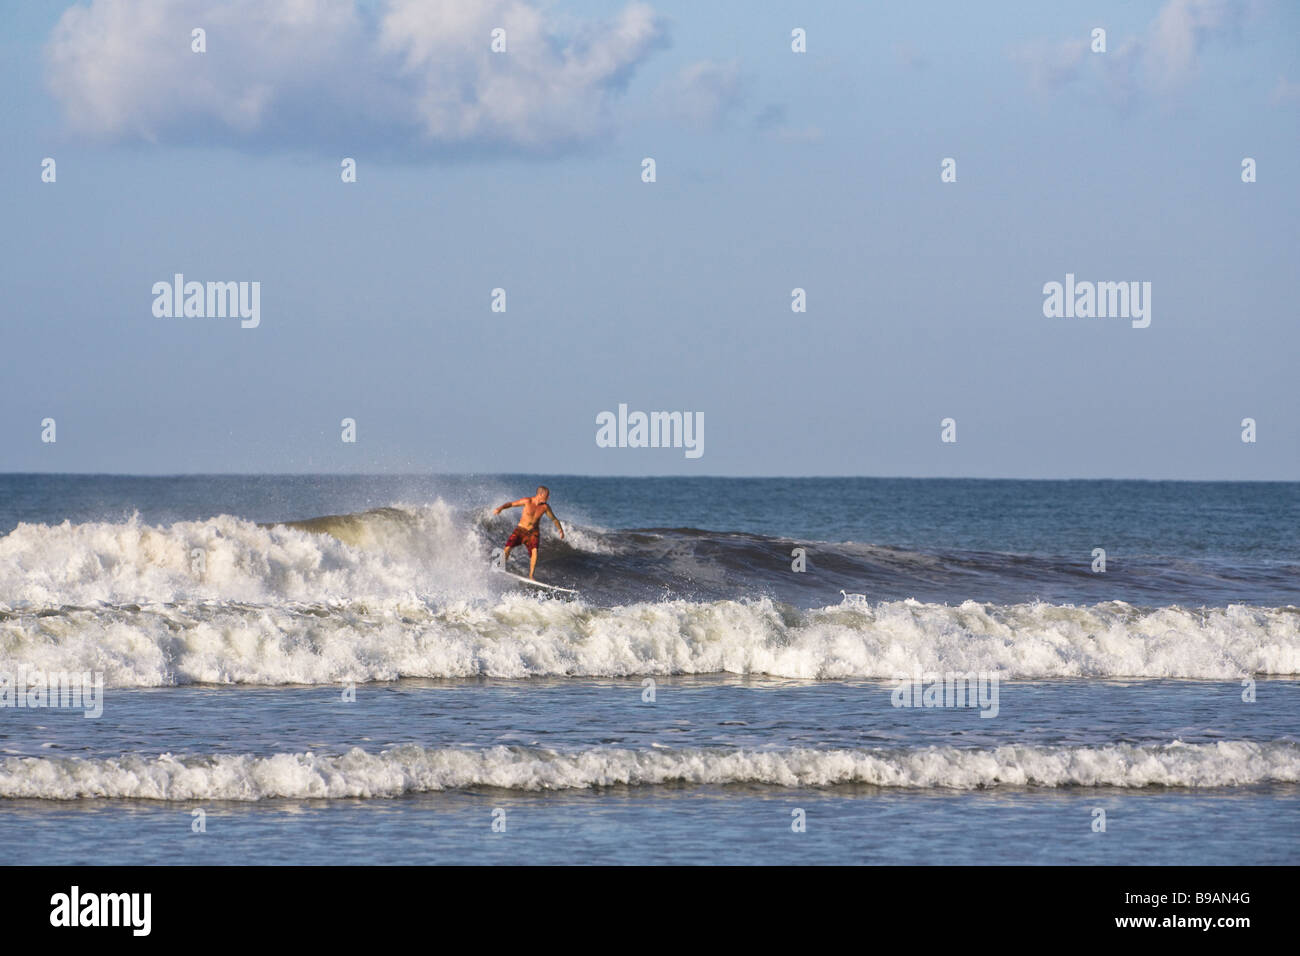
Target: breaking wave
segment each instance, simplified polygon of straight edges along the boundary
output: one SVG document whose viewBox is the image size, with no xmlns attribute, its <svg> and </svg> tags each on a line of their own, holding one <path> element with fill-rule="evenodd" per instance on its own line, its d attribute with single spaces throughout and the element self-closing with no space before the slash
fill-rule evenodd
<svg viewBox="0 0 1300 956">
<path fill-rule="evenodd" d="M 570 524 L 563 542 L 545 534 L 543 571 L 550 581 L 581 589 L 579 600 L 547 600 L 488 570 L 491 551 L 511 525 L 485 511 L 464 512 L 440 502 L 267 525 L 227 516 L 157 527 L 138 521 L 21 525 L 0 540 L 0 670 L 99 671 L 112 687 L 193 684 L 311 684 L 420 678 L 748 674 L 811 679 L 892 678 L 917 671 L 997 671 L 1009 678 L 1156 678 L 1236 680 L 1245 675 L 1300 675 L 1300 608 L 1230 603 L 1215 607 L 1078 602 L 962 600 L 984 578 L 1014 581 L 1053 574 L 1043 559 L 1002 555 L 943 556 L 848 544 L 817 546 L 817 572 L 791 574 L 788 541 L 686 529 L 613 532 Z M 896 582 L 916 580 L 919 594 L 941 579 L 954 599 L 916 600 Z M 866 580 L 867 602 L 841 605 L 838 586 Z"/>
<path fill-rule="evenodd" d="M 1120 604 L 1078 608 L 1049 605 L 936 605 L 905 600 L 864 608 L 837 606 L 802 611 L 770 600 L 703 602 L 676 600 L 602 608 L 578 602 L 542 601 L 511 594 L 492 602 L 432 606 L 401 601 L 268 607 L 233 604 L 152 605 L 0 614 L 0 670 L 100 671 L 108 686 L 163 686 L 198 683 L 317 684 L 423 678 L 677 675 L 720 673 L 810 679 L 893 678 L 919 671 L 996 671 L 1008 678 L 1152 678 L 1235 680 L 1245 675 L 1300 675 L 1300 610 L 1239 607 L 1198 611 L 1170 608 L 1143 610 Z"/>
<path fill-rule="evenodd" d="M 0 798 L 60 800 L 107 798 L 176 801 L 395 797 L 412 793 L 480 788 L 544 791 L 620 786 L 715 785 L 749 784 L 791 788 L 860 785 L 891 788 L 967 790 L 998 787 L 1089 788 L 1213 788 L 1300 782 L 1300 745 L 1289 741 L 1264 742 L 1227 741 L 1209 744 L 1119 745 L 1096 747 L 1003 746 L 986 750 L 931 747 L 903 750 L 636 750 L 600 748 L 569 753 L 500 746 L 482 751 L 424 748 L 409 744 L 374 754 L 355 748 L 339 756 L 287 752 L 270 756 L 126 756 L 110 759 L 8 757 L 0 761 Z"/>
</svg>

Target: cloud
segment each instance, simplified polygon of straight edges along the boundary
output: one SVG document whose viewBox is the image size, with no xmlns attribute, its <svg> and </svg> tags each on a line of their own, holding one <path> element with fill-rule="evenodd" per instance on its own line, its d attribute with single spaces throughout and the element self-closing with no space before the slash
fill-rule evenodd
<svg viewBox="0 0 1300 956">
<path fill-rule="evenodd" d="M 1220 35 L 1233 34 L 1245 13 L 1244 5 L 1234 0 L 1170 0 L 1159 12 L 1149 31 L 1144 51 L 1146 72 L 1154 87 L 1167 90 L 1186 83 L 1198 70 L 1199 55 L 1207 40 Z"/>
<path fill-rule="evenodd" d="M 611 134 L 618 97 L 642 62 L 668 43 L 665 22 L 647 5 L 634 1 L 608 21 L 564 23 L 530 0 L 172 0 L 166 3 L 96 0 L 64 12 L 46 48 L 48 85 L 73 132 L 106 141 L 233 145 L 248 148 L 359 149 L 413 158 L 474 152 L 547 156 L 585 145 Z M 206 30 L 207 53 L 191 53 L 190 36 L 195 26 Z M 492 30 L 505 29 L 506 53 L 491 52 Z"/>
<path fill-rule="evenodd" d="M 1027 66 L 1032 87 L 1040 93 L 1051 95 L 1092 74 L 1098 75 L 1115 101 L 1125 103 L 1140 94 L 1167 95 L 1188 84 L 1199 72 L 1201 54 L 1209 42 L 1236 37 L 1241 24 L 1255 12 L 1253 0 L 1168 0 L 1142 35 L 1128 38 L 1116 45 L 1113 37 L 1108 37 L 1109 48 L 1106 53 L 1092 54 L 1090 34 L 1058 42 L 1038 40 L 1012 50 L 1012 58 Z"/>
<path fill-rule="evenodd" d="M 1034 41 L 1013 51 L 1012 57 L 1026 66 L 1030 72 L 1030 81 L 1034 89 L 1042 93 L 1055 92 L 1076 81 L 1089 50 L 1089 42 L 1083 38 L 1054 43 L 1041 40 Z"/>
<path fill-rule="evenodd" d="M 663 84 L 659 92 L 666 102 L 670 112 L 698 129 L 716 129 L 722 127 L 738 109 L 743 106 L 749 95 L 737 60 L 724 62 L 705 60 L 689 64 Z"/>
<path fill-rule="evenodd" d="M 1300 82 L 1291 82 L 1284 76 L 1279 76 L 1277 84 L 1274 88 L 1272 95 L 1273 103 L 1278 104 L 1300 103 Z"/>
<path fill-rule="evenodd" d="M 754 117 L 754 125 L 767 138 L 786 143 L 813 143 L 820 142 L 824 136 L 823 130 L 818 126 L 794 127 L 788 123 L 788 110 L 784 104 L 768 104 Z"/>
</svg>

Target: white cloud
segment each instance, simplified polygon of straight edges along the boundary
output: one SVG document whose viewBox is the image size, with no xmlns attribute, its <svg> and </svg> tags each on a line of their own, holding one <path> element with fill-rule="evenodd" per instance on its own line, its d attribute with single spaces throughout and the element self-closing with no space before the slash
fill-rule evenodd
<svg viewBox="0 0 1300 956">
<path fill-rule="evenodd" d="M 1044 93 L 1053 92 L 1075 81 L 1078 77 L 1089 48 L 1088 41 L 1080 38 L 1054 43 L 1040 40 L 1029 43 L 1013 51 L 1013 58 L 1024 64 L 1029 69 L 1031 83 L 1036 90 Z"/>
<path fill-rule="evenodd" d="M 614 103 L 636 68 L 668 39 L 662 19 L 647 5 L 634 1 L 608 21 L 580 23 L 561 32 L 557 18 L 530 0 L 225 0 L 171 0 L 165 3 L 96 0 L 64 12 L 47 46 L 48 84 L 73 131 L 103 139 L 293 147 L 370 147 L 405 156 L 483 150 L 545 155 L 598 139 L 612 129 Z M 190 52 L 190 33 L 197 26 L 207 30 L 207 53 Z M 490 51 L 491 32 L 498 27 L 506 29 L 507 53 Z"/>
<path fill-rule="evenodd" d="M 1059 42 L 1036 41 L 1012 50 L 1012 57 L 1028 66 L 1032 86 L 1041 93 L 1054 93 L 1083 78 L 1086 73 L 1098 74 L 1115 101 L 1126 102 L 1139 93 L 1162 95 L 1171 93 L 1184 86 L 1199 73 L 1201 54 L 1209 41 L 1235 36 L 1242 22 L 1254 13 L 1252 0 L 1168 0 L 1142 35 L 1118 41 L 1111 36 L 1109 52 L 1094 54 L 1090 51 L 1091 36 L 1082 36 Z"/>
<path fill-rule="evenodd" d="M 670 112 L 698 128 L 711 129 L 720 127 L 747 100 L 747 91 L 737 60 L 724 62 L 705 60 L 688 64 L 662 86 L 659 92 Z"/>
<path fill-rule="evenodd" d="M 1148 77 L 1156 89 L 1169 89 L 1182 85 L 1198 71 L 1198 56 L 1207 39 L 1235 28 L 1244 12 L 1242 5 L 1235 0 L 1170 0 L 1160 11 L 1148 32 L 1144 52 L 1144 63 Z"/>
</svg>

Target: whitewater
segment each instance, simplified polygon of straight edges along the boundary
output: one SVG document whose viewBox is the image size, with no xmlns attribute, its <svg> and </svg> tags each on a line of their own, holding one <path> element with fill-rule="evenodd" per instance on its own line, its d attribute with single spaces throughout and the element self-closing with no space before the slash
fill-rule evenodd
<svg viewBox="0 0 1300 956">
<path fill-rule="evenodd" d="M 118 862 L 641 862 L 1296 863 L 1300 801 L 1300 485 L 1282 483 L 988 482 L 875 479 L 607 479 L 566 476 L 0 476 L 0 839 L 26 846 L 37 834 L 43 860 L 81 860 L 88 845 Z M 489 569 L 513 522 L 491 508 L 546 482 L 567 536 L 543 529 L 538 575 L 578 596 L 541 595 Z M 993 682 L 994 706 L 896 705 L 898 681 L 967 679 Z M 14 703 L 16 688 L 103 679 L 94 709 Z"/>
<path fill-rule="evenodd" d="M 1217 679 L 1300 673 L 1300 610 L 1293 606 L 1143 607 L 1116 600 L 1092 605 L 897 600 L 801 607 L 766 592 L 766 576 L 743 599 L 689 599 L 676 594 L 716 586 L 697 536 L 680 547 L 666 586 L 630 562 L 642 554 L 628 535 L 574 525 L 564 547 L 569 563 L 603 559 L 627 571 L 619 592 L 643 596 L 625 603 L 549 600 L 505 586 L 487 571 L 491 542 L 483 515 L 460 518 L 444 501 L 422 508 L 390 507 L 367 513 L 268 526 L 229 516 L 154 527 L 139 520 L 19 526 L 0 540 L 0 670 L 98 671 L 110 687 L 212 684 L 309 684 L 425 678 L 750 674 L 822 679 L 889 678 L 918 671 L 997 671 L 1009 680 L 1063 677 Z"/>
</svg>

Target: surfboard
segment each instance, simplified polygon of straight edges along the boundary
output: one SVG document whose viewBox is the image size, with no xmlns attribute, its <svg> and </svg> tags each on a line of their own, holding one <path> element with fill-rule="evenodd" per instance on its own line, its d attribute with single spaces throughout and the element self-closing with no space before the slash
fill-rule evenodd
<svg viewBox="0 0 1300 956">
<path fill-rule="evenodd" d="M 498 567 L 493 567 L 493 571 L 515 579 L 523 583 L 539 588 L 560 592 L 572 594 L 578 594 L 576 590 L 566 588 L 534 580 L 505 570 Z"/>
</svg>

